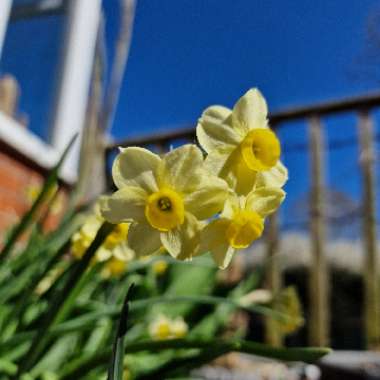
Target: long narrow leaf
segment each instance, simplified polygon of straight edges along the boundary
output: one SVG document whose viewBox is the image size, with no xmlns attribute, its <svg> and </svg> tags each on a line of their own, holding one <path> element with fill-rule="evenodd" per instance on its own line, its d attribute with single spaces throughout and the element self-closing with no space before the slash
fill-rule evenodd
<svg viewBox="0 0 380 380">
<path fill-rule="evenodd" d="M 168 349 L 201 349 L 207 351 L 211 346 L 216 354 L 219 351 L 221 353 L 233 352 L 232 351 L 255 355 L 287 362 L 299 362 L 314 363 L 324 356 L 330 353 L 331 349 L 323 347 L 313 347 L 277 348 L 264 344 L 242 340 L 210 339 L 175 339 L 161 341 L 147 340 L 128 344 L 125 350 L 126 354 L 132 354 L 144 351 L 156 352 Z M 89 371 L 107 362 L 112 349 L 108 348 L 94 355 L 84 357 L 76 363 L 76 366 L 71 367 L 69 371 L 65 371 L 62 375 L 61 380 L 78 379 Z"/>
<path fill-rule="evenodd" d="M 123 380 L 123 366 L 125 347 L 124 341 L 127 330 L 127 324 L 129 309 L 129 304 L 131 293 L 133 289 L 133 284 L 131 284 L 126 294 L 124 302 L 119 321 L 117 332 L 114 343 L 113 352 L 111 362 L 108 373 L 108 380 Z"/>
<path fill-rule="evenodd" d="M 183 296 L 179 297 L 171 296 L 164 296 L 162 297 L 152 297 L 145 300 L 134 301 L 130 302 L 129 311 L 132 312 L 143 309 L 155 303 L 173 303 L 188 302 L 197 304 L 212 305 L 221 305 L 225 304 L 243 310 L 268 316 L 280 320 L 287 317 L 267 307 L 258 305 L 244 306 L 233 300 L 227 298 L 208 296 Z M 90 330 L 96 325 L 98 321 L 105 317 L 116 318 L 119 314 L 119 309 L 116 307 L 105 306 L 103 310 L 97 310 L 61 323 L 51 328 L 49 332 L 45 331 L 50 337 L 54 337 L 71 332 L 78 331 Z M 25 333 L 19 333 L 7 341 L 0 343 L 0 354 L 16 344 L 29 340 L 32 335 L 36 333 L 35 331 L 29 331 Z"/>
<path fill-rule="evenodd" d="M 43 319 L 29 350 L 22 362 L 20 366 L 18 375 L 19 377 L 28 370 L 33 367 L 43 349 L 48 341 L 48 331 L 56 322 L 60 312 L 65 306 L 65 301 L 69 298 L 70 294 L 75 288 L 75 286 L 87 268 L 93 256 L 109 234 L 115 227 L 111 224 L 105 222 L 98 231 L 95 238 L 82 258 L 73 269 L 63 288 L 52 301 L 47 313 Z"/>
</svg>

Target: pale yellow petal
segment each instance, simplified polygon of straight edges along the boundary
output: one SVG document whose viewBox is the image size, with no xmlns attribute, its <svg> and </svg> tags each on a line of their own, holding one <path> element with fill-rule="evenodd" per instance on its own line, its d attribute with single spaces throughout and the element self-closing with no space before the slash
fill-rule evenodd
<svg viewBox="0 0 380 380">
<path fill-rule="evenodd" d="M 257 174 L 257 178 L 256 187 L 282 187 L 287 182 L 288 178 L 288 171 L 286 167 L 279 161 L 273 168 L 269 169 L 271 170 L 261 172 Z"/>
<path fill-rule="evenodd" d="M 225 162 L 221 170 L 218 175 L 222 178 L 226 180 L 230 187 L 235 190 L 237 194 L 241 195 L 245 195 L 249 193 L 255 186 L 257 173 L 249 168 L 245 162 L 241 154 L 240 149 L 236 149 L 228 158 Z"/>
<path fill-rule="evenodd" d="M 228 245 L 228 242 L 226 236 L 226 231 L 228 227 L 230 222 L 224 218 L 213 220 L 208 224 L 204 227 L 201 232 L 201 239 L 200 252 L 202 253 L 211 252 L 221 246 Z"/>
<path fill-rule="evenodd" d="M 220 218 L 222 219 L 215 220 L 211 222 L 202 230 L 201 235 L 201 239 L 200 252 L 204 253 L 207 252 L 211 252 L 212 255 L 215 262 L 219 268 L 224 269 L 228 266 L 233 256 L 235 249 L 229 246 L 228 242 L 226 238 L 226 231 L 230 223 L 228 219 Z"/>
<path fill-rule="evenodd" d="M 113 257 L 114 257 L 118 260 L 127 262 L 132 260 L 134 258 L 135 254 L 133 250 L 128 246 L 127 241 L 121 243 L 114 248 L 112 252 Z"/>
<path fill-rule="evenodd" d="M 229 152 L 221 152 L 213 151 L 209 153 L 208 153 L 204 162 L 204 167 L 210 172 L 216 175 L 219 175 L 230 156 L 232 154 Z"/>
<path fill-rule="evenodd" d="M 235 249 L 227 244 L 226 245 L 220 246 L 216 249 L 212 251 L 212 255 L 215 262 L 217 264 L 220 269 L 226 269 L 230 263 L 232 259 L 235 252 Z"/>
<path fill-rule="evenodd" d="M 224 209 L 220 215 L 221 218 L 232 219 L 234 215 L 241 208 L 240 201 L 239 197 L 234 193 L 228 195 L 228 197 L 224 205 Z"/>
<path fill-rule="evenodd" d="M 112 169 L 112 174 L 115 185 L 120 189 L 126 186 L 139 186 L 150 192 L 153 192 L 157 190 L 157 186 L 155 178 L 155 174 L 160 163 L 160 157 L 146 149 L 135 147 L 129 147 L 121 150 L 121 151 L 114 161 Z"/>
<path fill-rule="evenodd" d="M 245 135 L 249 130 L 257 128 L 265 128 L 267 125 L 267 117 L 268 111 L 266 102 L 264 98 L 258 89 L 255 88 L 250 90 L 238 100 L 233 109 L 232 114 L 232 120 L 233 126 L 239 134 Z"/>
<path fill-rule="evenodd" d="M 200 175 L 202 179 L 198 187 L 190 193 L 186 194 L 184 199 L 185 203 L 185 209 L 197 217 L 198 219 L 203 220 L 211 217 L 217 213 L 221 212 L 228 194 L 228 184 L 223 180 L 214 176 L 207 171 L 203 171 Z"/>
<path fill-rule="evenodd" d="M 167 153 L 163 158 L 163 172 L 160 176 L 163 182 L 177 191 L 191 191 L 198 186 L 200 179 L 198 173 L 198 168 L 203 166 L 203 157 L 202 153 L 198 147 L 192 144 L 186 144 Z"/>
<path fill-rule="evenodd" d="M 264 217 L 274 212 L 281 204 L 285 197 L 285 193 L 282 189 L 278 188 L 269 188 L 263 187 L 255 190 L 248 194 L 246 201 L 246 209 L 257 212 L 260 215 Z"/>
<path fill-rule="evenodd" d="M 110 223 L 117 223 L 133 221 L 140 221 L 145 219 L 144 211 L 147 194 L 142 188 L 129 186 L 117 191 L 110 196 L 104 196 L 99 198 L 101 216 Z"/>
<path fill-rule="evenodd" d="M 128 244 L 130 248 L 134 251 L 137 256 L 145 256 L 150 255 L 154 253 L 160 249 L 161 245 L 160 235 L 159 231 L 153 228 L 147 223 L 142 222 L 140 223 L 134 223 L 130 226 L 128 234 Z"/>
<path fill-rule="evenodd" d="M 199 254 L 200 234 L 201 229 L 201 225 L 194 216 L 187 214 L 185 218 L 185 222 L 178 227 L 167 232 L 161 232 L 161 241 L 163 245 L 172 257 L 176 258 L 180 260 L 187 260 Z"/>
<path fill-rule="evenodd" d="M 221 151 L 232 150 L 239 144 L 242 138 L 232 127 L 231 124 L 228 124 L 231 111 L 227 108 L 220 106 L 213 106 L 206 109 L 199 120 L 196 130 L 197 138 L 200 144 L 205 151 L 208 152 L 215 150 Z"/>
<path fill-rule="evenodd" d="M 108 249 L 104 248 L 106 247 L 100 246 L 96 252 L 96 261 L 99 262 L 103 262 L 108 260 L 112 255 L 112 251 Z"/>
</svg>

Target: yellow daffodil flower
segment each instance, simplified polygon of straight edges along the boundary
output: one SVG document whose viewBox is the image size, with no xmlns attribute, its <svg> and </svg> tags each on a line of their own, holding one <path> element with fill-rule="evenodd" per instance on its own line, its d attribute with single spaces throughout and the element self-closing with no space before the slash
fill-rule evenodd
<svg viewBox="0 0 380 380">
<path fill-rule="evenodd" d="M 188 144 L 169 152 L 161 158 L 157 155 L 143 148 L 133 147 L 122 149 L 113 164 L 112 173 L 115 184 L 119 190 L 112 195 L 101 199 L 101 210 L 103 217 L 111 223 L 132 222 L 128 236 L 129 246 L 140 256 L 149 255 L 159 250 L 162 245 L 176 259 L 189 259 L 198 253 L 201 225 L 200 221 L 210 218 L 222 209 L 228 192 L 227 183 L 206 171 L 202 152 L 194 145 Z"/>
<path fill-rule="evenodd" d="M 174 338 L 178 338 L 176 339 L 182 338 L 186 336 L 188 332 L 188 326 L 186 322 L 184 321 L 182 317 L 178 317 L 172 322 L 171 329 L 172 333 Z"/>
<path fill-rule="evenodd" d="M 208 154 L 206 161 L 212 172 L 216 173 L 228 183 L 238 194 L 246 195 L 255 187 L 267 186 L 272 187 L 282 187 L 288 178 L 287 170 L 280 161 L 281 149 L 279 141 L 274 133 L 268 126 L 267 116 L 268 112 L 266 101 L 257 89 L 252 89 L 239 99 L 232 110 L 222 106 L 211 106 L 204 111 L 197 125 L 197 137 L 201 146 Z"/>
<path fill-rule="evenodd" d="M 112 256 L 109 260 L 107 260 L 102 271 L 102 275 L 104 278 L 117 277 L 121 276 L 124 273 L 127 268 L 128 262 L 130 260 L 126 260 L 126 258 L 121 259 L 116 256 Z"/>
<path fill-rule="evenodd" d="M 291 286 L 282 290 L 275 298 L 273 302 L 273 306 L 275 310 L 283 314 L 284 318 L 276 320 L 276 324 L 281 333 L 286 334 L 292 334 L 304 325 L 304 322 L 302 306 L 300 301 L 298 295 L 296 288 Z"/>
<path fill-rule="evenodd" d="M 163 315 L 159 315 L 149 326 L 149 333 L 152 338 L 156 340 L 164 340 L 178 338 L 182 338 L 187 335 L 188 330 L 188 326 L 181 316 L 174 319 L 169 318 Z"/>
<path fill-rule="evenodd" d="M 218 219 L 212 221 L 203 229 L 202 234 L 201 250 L 211 252 L 216 263 L 222 269 L 226 268 L 230 262 L 236 249 L 243 249 L 249 247 L 253 241 L 259 238 L 262 234 L 264 227 L 264 218 L 268 215 L 276 210 L 283 200 L 285 196 L 285 192 L 278 188 L 267 188 L 263 187 L 250 192 L 247 197 L 232 195 L 227 200 L 223 211 Z"/>
<path fill-rule="evenodd" d="M 104 277 L 117 276 L 121 275 L 125 270 L 128 262 L 134 258 L 134 252 L 129 247 L 127 243 L 127 238 L 129 227 L 129 223 L 119 223 L 107 237 L 102 245 L 98 249 L 95 254 L 94 261 L 97 262 L 104 262 L 105 264 L 102 273 Z M 73 256 L 77 259 L 81 259 L 84 254 L 94 239 L 104 220 L 102 218 L 95 209 L 95 213 L 88 216 L 85 222 L 79 231 L 74 234 L 72 238 L 72 242 L 71 251 Z"/>
<path fill-rule="evenodd" d="M 153 261 L 152 267 L 153 271 L 157 276 L 161 276 L 167 271 L 168 265 L 167 261 L 163 260 L 158 260 L 154 262 Z"/>
</svg>

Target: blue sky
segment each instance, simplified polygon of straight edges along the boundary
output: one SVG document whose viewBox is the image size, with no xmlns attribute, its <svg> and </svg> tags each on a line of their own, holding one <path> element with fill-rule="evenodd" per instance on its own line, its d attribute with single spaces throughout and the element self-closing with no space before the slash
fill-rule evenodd
<svg viewBox="0 0 380 380">
<path fill-rule="evenodd" d="M 366 0 L 346 1 L 258 0 L 208 0 L 158 1 L 140 0 L 137 8 L 133 42 L 114 131 L 115 136 L 120 137 L 160 128 L 169 128 L 180 124 L 193 123 L 206 106 L 213 103 L 232 105 L 237 98 L 249 88 L 255 86 L 259 87 L 265 95 L 272 111 L 293 104 L 303 104 L 360 93 L 376 87 L 376 83 L 361 83 L 349 77 L 355 60 L 364 48 L 366 23 L 368 15 L 378 2 Z"/>
<path fill-rule="evenodd" d="M 194 124 L 204 108 L 215 103 L 231 106 L 249 87 L 258 87 L 266 97 L 271 112 L 293 105 L 301 105 L 360 94 L 377 89 L 379 77 L 364 81 L 354 77 L 364 69 L 357 62 L 366 50 L 368 17 L 373 13 L 380 10 L 380 6 L 377 0 L 317 0 L 313 1 L 295 0 L 138 0 L 131 50 L 112 133 L 116 139 Z M 12 24 L 9 29 L 0 66 L 0 72 L 12 72 L 19 79 L 22 90 L 19 109 L 29 115 L 31 129 L 43 137 L 48 136 L 49 116 L 48 111 L 51 107 L 63 28 L 63 17 L 56 16 L 45 19 Z M 360 195 L 357 159 L 357 145 L 342 150 L 329 152 L 327 158 L 328 168 L 327 173 L 329 187 L 346 193 L 356 202 Z M 305 197 L 310 181 L 308 174 L 309 160 L 304 152 L 285 152 L 284 159 L 290 170 L 290 179 L 287 189 L 289 196 L 283 210 L 286 215 L 294 214 L 294 207 Z M 354 116 L 325 119 L 329 141 L 356 135 Z M 282 128 L 279 134 L 285 146 L 306 141 L 307 133 L 304 122 Z M 117 31 L 118 13 L 116 0 L 105 0 L 107 40 L 110 44 Z M 108 51 L 110 60 L 113 52 L 110 46 Z"/>
</svg>

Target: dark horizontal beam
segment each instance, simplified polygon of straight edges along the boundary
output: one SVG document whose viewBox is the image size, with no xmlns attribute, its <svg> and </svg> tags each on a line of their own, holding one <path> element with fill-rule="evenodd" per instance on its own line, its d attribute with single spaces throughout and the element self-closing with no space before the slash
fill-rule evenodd
<svg viewBox="0 0 380 380">
<path fill-rule="evenodd" d="M 380 106 L 380 94 L 379 92 L 361 96 L 332 101 L 314 104 L 315 105 L 291 108 L 283 111 L 280 111 L 270 115 L 270 120 L 272 125 L 284 122 L 300 119 L 307 118 L 311 116 L 325 116 L 345 112 L 356 111 L 362 109 L 370 109 L 377 106 Z"/>
<path fill-rule="evenodd" d="M 10 21 L 13 22 L 29 19 L 37 17 L 48 16 L 62 14 L 66 11 L 68 4 L 69 0 L 38 0 L 40 1 L 35 1 L 29 4 L 16 5 L 12 7 L 10 18 Z"/>
<path fill-rule="evenodd" d="M 269 117 L 272 128 L 278 128 L 282 123 L 307 118 L 313 116 L 325 116 L 347 112 L 351 112 L 363 109 L 369 109 L 380 106 L 380 92 L 363 96 L 315 104 L 310 106 L 297 107 L 291 108 L 271 114 Z M 174 140 L 191 140 L 195 139 L 195 127 L 190 125 L 179 129 L 132 138 L 128 138 L 109 145 L 107 150 L 112 150 L 120 146 L 145 146 L 150 144 L 163 145 L 167 144 Z"/>
</svg>

